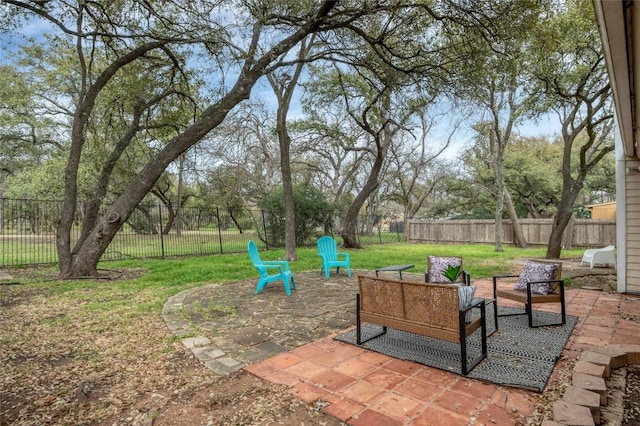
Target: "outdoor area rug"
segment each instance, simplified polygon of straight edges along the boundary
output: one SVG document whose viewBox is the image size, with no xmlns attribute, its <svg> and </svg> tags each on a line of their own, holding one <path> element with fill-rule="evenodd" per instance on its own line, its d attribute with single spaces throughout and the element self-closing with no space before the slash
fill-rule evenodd
<svg viewBox="0 0 640 426">
<path fill-rule="evenodd" d="M 499 317 L 498 326 L 499 330 L 487 339 L 488 356 L 466 376 L 500 385 L 542 392 L 547 384 L 556 363 L 577 321 L 578 317 L 568 316 L 566 325 L 535 328 L 529 328 L 526 315 Z M 388 328 L 387 333 L 360 346 L 395 358 L 412 361 L 436 368 L 461 374 L 459 345 L 449 342 Z M 480 332 L 476 331 L 468 340 L 468 359 L 470 360 L 480 354 Z M 541 322 L 559 322 L 561 315 L 534 310 L 534 324 Z M 380 326 L 373 324 L 363 324 L 362 335 L 363 340 L 382 331 Z M 339 341 L 356 344 L 356 331 L 355 329 L 334 337 Z M 489 334 L 493 329 L 493 306 L 487 309 L 487 325 Z M 499 308 L 499 314 L 520 311 L 516 308 Z"/>
</svg>

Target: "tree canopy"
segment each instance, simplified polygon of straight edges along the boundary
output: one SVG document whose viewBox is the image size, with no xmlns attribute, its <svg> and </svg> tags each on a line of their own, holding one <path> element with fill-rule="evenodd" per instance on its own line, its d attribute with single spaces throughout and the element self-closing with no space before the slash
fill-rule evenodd
<svg viewBox="0 0 640 426">
<path fill-rule="evenodd" d="M 64 200 L 56 236 L 61 276 L 95 275 L 98 261 L 121 226 L 143 200 L 154 196 L 179 216 L 182 205 L 210 203 L 233 213 L 259 206 L 263 196 L 284 187 L 283 197 L 291 201 L 299 184 L 324 195 L 346 245 L 359 247 L 355 224 L 360 213 L 400 210 L 407 217 L 466 217 L 487 214 L 487 205 L 495 205 L 494 218 L 502 219 L 502 201 L 507 202 L 507 217 L 555 215 L 564 218 L 603 190 L 610 191 L 610 109 L 605 75 L 591 9 L 581 0 L 553 3 L 530 0 L 479 3 L 460 0 L 434 2 L 284 2 L 279 0 L 162 2 L 157 3 L 134 0 L 83 2 L 1 0 L 0 31 L 14 35 L 25 22 L 45 23 L 45 33 L 14 48 L 13 59 L 2 67 L 7 77 L 0 84 L 0 196 L 54 197 Z M 555 114 L 561 135 L 529 138 L 517 134 L 518 123 L 548 114 Z M 464 128 L 478 136 L 468 141 L 474 146 L 454 157 L 442 157 L 448 146 L 460 146 Z M 80 220 L 81 238 L 72 241 L 71 230 Z M 81 218 L 76 215 L 78 203 L 83 205 Z M 273 99 L 280 95 L 280 112 Z M 291 111 L 299 99 L 302 109 Z"/>
</svg>

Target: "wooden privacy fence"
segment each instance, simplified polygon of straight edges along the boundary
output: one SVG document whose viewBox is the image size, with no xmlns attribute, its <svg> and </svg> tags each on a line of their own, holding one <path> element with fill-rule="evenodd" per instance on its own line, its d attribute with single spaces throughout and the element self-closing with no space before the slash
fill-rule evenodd
<svg viewBox="0 0 640 426">
<path fill-rule="evenodd" d="M 408 220 L 406 226 L 406 239 L 411 242 L 437 243 L 495 244 L 495 222 L 491 220 Z M 616 220 L 573 219 L 563 233 L 563 249 L 598 247 L 616 244 Z M 534 246 L 538 245 L 547 246 L 552 227 L 552 219 L 523 219 L 519 221 L 524 236 L 528 244 Z M 503 244 L 516 244 L 516 240 L 513 225 L 510 220 L 503 220 Z"/>
</svg>

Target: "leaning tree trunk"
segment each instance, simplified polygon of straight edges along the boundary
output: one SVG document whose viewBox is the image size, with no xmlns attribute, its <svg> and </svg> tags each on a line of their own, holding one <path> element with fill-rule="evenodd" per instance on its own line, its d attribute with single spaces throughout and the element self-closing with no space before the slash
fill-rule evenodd
<svg viewBox="0 0 640 426">
<path fill-rule="evenodd" d="M 494 216 L 495 220 L 494 230 L 495 236 L 495 240 L 494 251 L 499 252 L 503 252 L 502 244 L 503 240 L 503 228 L 502 224 L 503 206 L 503 202 L 497 200 L 497 203 Z"/>
<path fill-rule="evenodd" d="M 73 217 L 73 212 L 63 211 L 60 221 L 64 229 L 58 229 L 57 244 L 59 249 L 66 246 L 66 256 L 60 256 L 60 276 L 64 278 L 88 276 L 96 276 L 98 263 L 102 255 L 115 236 L 121 226 L 130 216 L 137 205 L 151 189 L 157 180 L 172 161 L 194 144 L 200 140 L 212 129 L 222 122 L 230 110 L 236 105 L 249 97 L 252 84 L 238 85 L 232 89 L 230 93 L 215 104 L 206 109 L 198 120 L 182 133 L 166 145 L 140 172 L 137 176 L 109 208 L 103 216 L 99 216 L 91 223 L 83 221 L 83 229 L 90 229 L 86 234 L 86 238 L 80 242 L 70 252 L 70 232 L 71 224 L 67 216 Z M 75 195 L 75 191 L 67 191 L 73 195 L 70 199 L 75 202 Z M 71 203 L 67 200 L 63 208 L 68 209 Z M 251 80 L 257 79 L 259 75 L 251 76 Z M 72 181 L 69 185 L 76 185 Z"/>
<path fill-rule="evenodd" d="M 497 151 L 499 148 L 495 142 L 492 142 L 492 162 L 497 189 L 496 194 L 495 222 L 494 228 L 495 238 L 495 246 L 494 250 L 497 252 L 503 252 L 502 244 L 503 240 L 503 231 L 502 220 L 504 205 L 504 173 L 503 166 L 500 155 Z"/>
<path fill-rule="evenodd" d="M 341 237 L 345 248 L 362 248 L 357 237 L 357 230 L 358 218 L 361 208 L 369 197 L 379 186 L 378 178 L 382 167 L 385 154 L 385 149 L 379 147 L 378 154 L 370 172 L 369 176 L 362 189 L 355 198 L 346 213 Z"/>
<path fill-rule="evenodd" d="M 545 258 L 548 259 L 557 259 L 561 256 L 563 236 L 565 230 L 572 217 L 572 212 L 563 212 L 559 211 L 554 217 L 552 228 L 550 235 Z"/>
<path fill-rule="evenodd" d="M 573 216 L 573 212 L 572 208 L 579 193 L 583 186 L 583 179 L 579 179 L 575 181 L 573 186 L 564 190 L 560 202 L 558 206 L 558 210 L 553 220 L 552 228 L 545 258 L 550 259 L 557 259 L 561 256 L 563 236 L 565 230 Z"/>
<path fill-rule="evenodd" d="M 505 198 L 505 202 L 507 207 L 507 211 L 512 223 L 516 240 L 516 243 L 519 248 L 527 248 L 528 244 L 525 238 L 521 228 L 520 223 L 518 219 L 517 213 L 509 192 L 505 186 L 504 190 Z"/>
<path fill-rule="evenodd" d="M 231 207 L 228 207 L 227 209 L 230 217 L 233 223 L 234 223 L 240 234 L 243 234 L 243 228 L 242 226 L 235 217 L 235 216 Z"/>
<path fill-rule="evenodd" d="M 282 136 L 287 142 L 281 142 L 280 146 L 281 150 L 281 163 L 284 198 L 285 216 L 285 258 L 290 261 L 297 261 L 296 238 L 295 208 L 294 204 L 293 189 L 290 161 L 290 153 L 289 149 L 290 145 L 290 139 L 287 133 Z"/>
<path fill-rule="evenodd" d="M 173 227 L 175 222 L 177 225 L 176 219 L 176 215 L 173 211 L 171 204 L 170 204 L 166 206 L 167 208 L 167 214 L 168 216 L 166 225 L 163 227 L 162 231 L 163 235 L 168 235 Z"/>
<path fill-rule="evenodd" d="M 260 56 L 247 57 L 236 82 L 224 96 L 206 108 L 195 122 L 165 145 L 145 166 L 117 199 L 104 215 L 91 222 L 83 222 L 82 231 L 86 237 L 71 250 L 71 230 L 73 226 L 77 195 L 77 177 L 85 139 L 84 133 L 97 98 L 101 91 L 120 69 L 153 49 L 162 47 L 167 41 L 155 41 L 137 48 L 105 69 L 93 85 L 88 86 L 86 75 L 82 76 L 80 98 L 74 117 L 69 157 L 65 171 L 65 197 L 61 212 L 56 235 L 56 245 L 58 249 L 60 276 L 64 278 L 97 275 L 97 263 L 122 224 L 128 219 L 135 207 L 151 189 L 168 165 L 220 124 L 234 107 L 250 97 L 251 90 L 259 79 L 264 76 L 270 66 L 310 34 L 318 30 L 322 22 L 332 10 L 336 2 L 323 1 L 312 19 L 282 40 L 277 42 L 266 51 L 257 50 L 258 36 L 253 41 L 253 48 L 248 51 Z"/>
<path fill-rule="evenodd" d="M 364 189 L 362 190 L 354 200 L 350 206 L 345 216 L 344 225 L 341 236 L 343 240 L 343 244 L 345 248 L 362 248 L 358 239 L 358 218 L 360 210 L 364 204 L 368 196 L 363 193 Z M 377 182 L 375 186 L 371 191 L 366 191 L 370 194 L 377 186 Z"/>
</svg>

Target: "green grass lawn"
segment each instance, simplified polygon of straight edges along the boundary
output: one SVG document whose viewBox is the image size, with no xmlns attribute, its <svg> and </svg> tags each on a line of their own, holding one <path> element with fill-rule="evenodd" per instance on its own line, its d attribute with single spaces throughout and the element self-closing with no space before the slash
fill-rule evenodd
<svg viewBox="0 0 640 426">
<path fill-rule="evenodd" d="M 90 280 L 56 281 L 51 280 L 56 271 L 53 267 L 38 268 L 25 278 L 19 269 L 14 269 L 22 284 L 33 285 L 41 289 L 47 286 L 47 291 L 68 298 L 86 301 L 91 299 L 86 309 L 108 310 L 113 309 L 118 311 L 125 307 L 142 312 L 159 311 L 168 297 L 190 288 L 217 282 L 231 282 L 258 277 L 247 254 L 243 254 L 182 257 L 177 258 L 102 262 L 99 268 L 112 271 L 139 268 L 145 271 L 139 277 L 125 280 L 109 281 Z M 523 249 L 505 247 L 502 253 L 495 252 L 492 245 L 446 245 L 394 243 L 383 245 L 374 245 L 359 249 L 350 249 L 352 269 L 373 271 L 377 268 L 394 264 L 414 264 L 415 268 L 407 272 L 423 273 L 427 255 L 460 256 L 464 259 L 464 268 L 475 278 L 487 277 L 507 272 L 513 260 L 519 258 L 544 258 L 545 248 Z M 289 263 L 293 272 L 320 270 L 320 259 L 315 248 L 298 248 L 298 260 Z M 259 252 L 263 260 L 283 259 L 284 249 Z M 582 250 L 564 251 L 563 257 L 579 257 Z M 126 315 L 136 315 L 129 311 Z"/>
<path fill-rule="evenodd" d="M 250 239 L 255 241 L 260 249 L 265 246 L 253 229 L 247 229 L 241 233 L 233 229 L 221 231 L 211 229 L 194 231 L 183 230 L 180 236 L 174 233 L 166 234 L 143 234 L 131 232 L 118 232 L 101 258 L 108 262 L 129 259 L 161 258 L 175 256 L 197 256 L 239 253 L 245 253 Z M 57 260 L 57 249 L 55 243 L 55 234 L 8 234 L 0 234 L 0 267 L 41 264 L 55 264 Z M 398 243 L 405 237 L 400 234 L 388 232 L 380 232 L 369 235 L 360 235 L 360 241 L 367 246 L 390 243 Z M 71 245 L 75 244 L 79 230 L 74 230 Z M 310 236 L 309 246 L 315 247 L 315 239 Z M 337 235 L 338 242 L 342 240 Z"/>
</svg>

